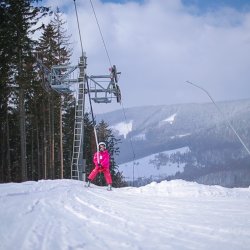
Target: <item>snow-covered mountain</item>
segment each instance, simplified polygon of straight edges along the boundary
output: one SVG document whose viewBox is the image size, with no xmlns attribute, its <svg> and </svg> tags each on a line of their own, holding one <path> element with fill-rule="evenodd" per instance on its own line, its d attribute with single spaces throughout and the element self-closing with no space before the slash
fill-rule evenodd
<svg viewBox="0 0 250 250">
<path fill-rule="evenodd" d="M 246 186 L 250 185 L 250 156 L 244 148 L 237 137 L 228 125 L 228 120 L 250 149 L 250 100 L 241 100 L 237 101 L 216 103 L 223 114 L 222 116 L 213 103 L 169 105 L 140 107 L 125 109 L 126 119 L 122 110 L 102 114 L 97 117 L 99 120 L 103 119 L 109 124 L 116 136 L 123 141 L 119 146 L 121 152 L 116 160 L 125 173 L 124 164 L 133 161 L 143 161 L 143 158 L 166 151 L 175 150 L 185 147 L 189 148 L 189 152 L 182 155 L 174 155 L 168 158 L 168 164 L 182 164 L 183 171 L 178 172 L 176 178 L 181 178 L 189 180 L 199 180 L 203 183 L 210 183 L 224 185 L 222 178 L 218 178 L 217 183 L 214 183 L 215 176 L 210 174 L 219 173 L 221 176 L 226 170 L 228 174 L 226 186 Z M 241 170 L 241 175 L 246 175 L 249 180 L 240 182 L 238 174 Z M 145 167 L 145 177 L 148 176 L 148 171 Z M 230 185 L 228 179 L 232 180 Z"/>
<path fill-rule="evenodd" d="M 203 250 L 219 249 L 224 250 L 248 250 L 250 245 L 250 188 L 238 188 L 230 189 L 217 186 L 206 186 L 195 183 L 178 180 L 158 183 L 153 182 L 149 185 L 138 188 L 133 187 L 115 188 L 111 191 L 107 191 L 105 187 L 98 187 L 93 185 L 89 188 L 85 188 L 83 182 L 72 180 L 44 180 L 36 182 L 31 182 L 0 184 L 0 250 L 7 250 L 97 250 L 135 250 L 139 249 L 148 250 L 154 249 L 161 250 L 171 249 L 180 250 L 196 249 Z"/>
<path fill-rule="evenodd" d="M 121 164 L 119 167 L 119 171 L 121 171 L 126 181 L 131 184 L 138 186 L 141 186 L 150 182 L 155 181 L 160 181 L 170 177 L 174 176 L 178 173 L 182 173 L 184 171 L 185 163 L 168 161 L 174 155 L 183 155 L 189 153 L 189 148 L 185 147 L 184 148 L 176 149 L 162 152 L 155 154 L 150 155 L 137 160 L 131 161 L 127 163 Z"/>
</svg>

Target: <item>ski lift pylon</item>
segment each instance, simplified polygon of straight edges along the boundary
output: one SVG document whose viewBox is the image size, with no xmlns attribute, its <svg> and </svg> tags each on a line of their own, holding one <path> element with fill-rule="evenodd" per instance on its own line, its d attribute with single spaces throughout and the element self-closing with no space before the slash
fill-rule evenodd
<svg viewBox="0 0 250 250">
<path fill-rule="evenodd" d="M 119 104 L 121 101 L 121 94 L 120 89 L 117 83 L 118 83 L 118 77 L 117 75 L 121 72 L 117 72 L 116 68 L 115 64 L 110 70 L 110 74 L 108 75 L 92 75 L 87 78 L 90 80 L 90 85 L 89 92 L 93 94 L 91 98 L 94 102 L 99 103 L 110 103 L 114 97 L 115 98 Z"/>
</svg>

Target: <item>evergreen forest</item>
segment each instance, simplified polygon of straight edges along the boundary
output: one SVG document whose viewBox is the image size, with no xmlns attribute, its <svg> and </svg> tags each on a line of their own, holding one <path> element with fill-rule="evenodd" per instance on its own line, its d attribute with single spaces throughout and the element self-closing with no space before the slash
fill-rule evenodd
<svg viewBox="0 0 250 250">
<path fill-rule="evenodd" d="M 1 0 L 0 7 L 0 183 L 13 182 L 22 182 L 30 180 L 71 178 L 71 164 L 74 130 L 74 121 L 76 100 L 73 93 L 60 94 L 51 89 L 43 75 L 37 66 L 36 58 L 39 57 L 44 65 L 49 69 L 52 65 L 69 64 L 72 51 L 70 40 L 70 35 L 65 28 L 66 21 L 62 19 L 62 14 L 59 9 L 53 11 L 45 6 L 39 6 L 35 0 Z M 115 138 L 106 121 L 101 121 L 96 127 L 99 141 L 106 141 L 111 157 L 111 172 L 113 179 L 113 185 L 117 187 L 124 185 L 122 174 L 118 171 L 118 167 L 113 156 L 119 154 L 119 139 Z M 84 117 L 84 153 L 83 157 L 86 161 L 86 174 L 88 175 L 93 167 L 92 159 L 96 146 L 93 129 L 94 123 L 90 118 L 90 114 L 86 113 Z M 101 174 L 94 182 L 99 185 L 106 184 Z M 45 25 L 39 21 L 46 16 L 50 18 L 50 22 Z M 34 39 L 36 31 L 41 34 L 38 39 Z"/>
</svg>

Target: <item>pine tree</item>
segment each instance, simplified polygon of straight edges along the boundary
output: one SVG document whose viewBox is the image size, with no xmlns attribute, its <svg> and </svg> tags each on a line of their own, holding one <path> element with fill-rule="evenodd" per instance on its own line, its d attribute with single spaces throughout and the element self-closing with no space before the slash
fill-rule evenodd
<svg viewBox="0 0 250 250">
<path fill-rule="evenodd" d="M 71 160 L 72 156 L 74 128 L 75 114 L 75 98 L 71 95 L 69 95 L 64 98 L 63 107 L 64 113 L 62 118 L 63 132 L 63 159 L 64 161 L 63 178 L 71 179 Z"/>
<path fill-rule="evenodd" d="M 46 173 L 45 179 L 47 176 L 52 179 L 57 178 L 63 178 L 63 136 L 62 134 L 64 129 L 62 128 L 63 120 L 62 113 L 66 114 L 67 108 L 62 111 L 63 102 L 70 97 L 66 94 L 62 96 L 51 89 L 47 87 L 47 85 L 43 84 L 44 87 L 48 92 L 44 94 L 47 99 L 47 103 L 43 105 L 45 105 L 48 111 L 48 117 L 44 117 L 44 134 L 43 138 L 44 144 L 44 154 L 43 154 L 45 165 L 45 170 L 47 173 L 47 166 L 49 166 L 49 170 L 48 175 Z M 54 65 L 58 65 L 68 63 L 71 53 L 68 47 L 68 38 L 65 34 L 66 31 L 62 27 L 66 23 L 62 21 L 61 16 L 58 8 L 54 18 L 48 25 L 44 27 L 44 31 L 39 41 L 39 47 L 38 45 L 37 50 L 40 60 L 41 58 L 43 63 L 47 68 L 51 68 Z M 68 112 L 71 112 L 70 108 Z"/>
<path fill-rule="evenodd" d="M 69 44 L 70 37 L 64 28 L 66 21 L 63 21 L 62 14 L 59 9 L 58 7 L 56 13 L 54 13 L 54 18 L 51 23 L 54 28 L 55 32 L 55 37 L 57 42 L 57 46 L 58 50 L 56 51 L 59 63 L 64 64 L 69 63 L 70 58 L 71 54 L 70 43 Z M 57 177 L 59 178 L 63 178 L 64 166 L 63 151 L 64 153 L 63 146 L 64 148 L 63 139 L 64 128 L 63 125 L 63 112 L 65 116 L 69 110 L 70 114 L 71 112 L 71 108 L 67 109 L 69 108 L 65 105 L 65 102 L 68 103 L 68 100 L 72 100 L 74 98 L 73 95 L 69 94 L 64 94 L 63 96 L 61 95 L 59 100 L 57 104 L 58 104 L 59 116 L 59 124 L 57 123 L 59 126 L 57 135 L 58 141 L 57 153 L 58 157 L 58 166 L 60 166 L 57 170 Z"/>
<path fill-rule="evenodd" d="M 42 7 L 33 7 L 31 3 L 35 1 L 21 0 L 17 1 L 11 0 L 6 0 L 0 2 L 1 28 L 0 34 L 1 38 L 1 61 L 2 67 L 0 67 L 1 85 L 2 102 L 5 111 L 4 115 L 6 123 L 1 121 L 1 133 L 3 133 L 3 138 L 1 141 L 1 154 L 3 158 L 1 170 L 3 170 L 4 161 L 8 169 L 1 171 L 8 178 L 2 177 L 2 181 L 24 181 L 28 179 L 27 170 L 27 142 L 26 137 L 27 115 L 26 95 L 32 84 L 31 83 L 34 79 L 32 64 L 34 60 L 32 56 L 32 51 L 34 48 L 34 42 L 30 35 L 39 18 L 48 10 Z M 4 144 L 7 145 L 7 151 L 4 150 Z M 11 156 L 13 150 L 16 153 Z M 19 120 L 17 123 L 17 116 Z"/>
<path fill-rule="evenodd" d="M 12 31 L 7 32 L 9 25 L 10 27 L 10 22 L 8 18 L 7 14 L 5 10 L 6 7 L 4 3 L 0 3 L 0 21 L 1 25 L 0 34 L 0 88 L 0 146 L 0 182 L 10 181 L 10 156 L 9 137 L 9 133 L 6 132 L 9 131 L 8 97 L 11 90 L 8 87 L 8 77 L 10 69 L 9 63 L 13 55 L 12 51 L 8 45 L 8 41 L 10 41 Z"/>
</svg>

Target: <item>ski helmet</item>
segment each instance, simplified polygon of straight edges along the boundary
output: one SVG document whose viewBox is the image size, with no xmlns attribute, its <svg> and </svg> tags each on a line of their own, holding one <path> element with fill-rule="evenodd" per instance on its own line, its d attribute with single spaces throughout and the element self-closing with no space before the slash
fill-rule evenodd
<svg viewBox="0 0 250 250">
<path fill-rule="evenodd" d="M 106 144 L 103 142 L 101 142 L 98 144 L 99 148 L 102 144 L 106 149 Z"/>
</svg>

